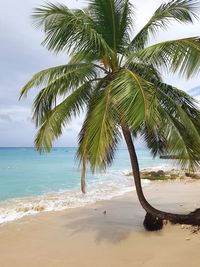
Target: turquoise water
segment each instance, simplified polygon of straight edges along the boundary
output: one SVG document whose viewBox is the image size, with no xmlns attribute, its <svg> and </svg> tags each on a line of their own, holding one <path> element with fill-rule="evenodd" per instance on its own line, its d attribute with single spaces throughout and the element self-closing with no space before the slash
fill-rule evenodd
<svg viewBox="0 0 200 267">
<path fill-rule="evenodd" d="M 41 155 L 32 148 L 0 148 L 0 222 L 8 221 L 16 217 L 21 217 L 26 213 L 33 213 L 42 210 L 58 210 L 69 207 L 79 206 L 94 202 L 100 199 L 107 199 L 113 196 L 127 192 L 133 189 L 132 178 L 124 175 L 131 170 L 128 154 L 126 149 L 119 149 L 116 156 L 113 166 L 109 167 L 106 173 L 92 175 L 88 170 L 87 177 L 87 196 L 83 196 L 80 192 L 80 171 L 77 163 L 75 159 L 76 148 L 54 148 L 51 153 Z M 149 153 L 146 149 L 138 149 L 138 155 L 140 164 L 140 168 L 162 168 L 166 166 L 167 162 L 159 159 L 153 160 Z M 26 208 L 24 213 L 22 208 Z"/>
</svg>

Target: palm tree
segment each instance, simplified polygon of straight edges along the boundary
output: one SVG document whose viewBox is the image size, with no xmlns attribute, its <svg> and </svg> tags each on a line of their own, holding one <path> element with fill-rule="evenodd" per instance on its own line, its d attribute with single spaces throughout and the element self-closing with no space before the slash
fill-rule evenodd
<svg viewBox="0 0 200 267">
<path fill-rule="evenodd" d="M 200 224 L 199 210 L 186 215 L 173 214 L 158 210 L 151 206 L 144 196 L 141 183 L 138 160 L 134 145 L 135 138 L 139 136 L 144 139 L 153 156 L 172 154 L 182 168 L 188 168 L 192 170 L 199 166 L 200 144 L 200 113 L 195 100 L 183 91 L 163 82 L 160 71 L 166 70 L 190 78 L 198 73 L 200 66 L 200 37 L 195 37 L 166 41 L 152 45 L 148 45 L 150 39 L 161 29 L 166 30 L 172 20 L 182 23 L 192 23 L 196 17 L 197 1 L 193 0 L 172 0 L 161 5 L 142 29 L 132 39 L 134 11 L 132 4 L 127 0 L 88 0 L 88 5 L 86 9 L 68 9 L 65 5 L 48 3 L 34 10 L 33 18 L 37 26 L 44 30 L 45 36 L 43 43 L 50 51 L 67 53 L 71 59 L 67 64 L 50 68 L 39 72 L 22 89 L 20 97 L 25 96 L 32 87 L 41 87 L 33 104 L 33 118 L 36 125 L 39 129 L 35 141 L 35 145 L 38 150 L 51 150 L 52 142 L 60 136 L 64 127 L 68 125 L 73 118 L 79 116 L 83 110 L 86 114 L 79 136 L 79 146 L 76 154 L 82 167 L 81 180 L 82 190 L 85 194 L 85 173 L 88 165 L 93 172 L 104 169 L 112 163 L 118 143 L 124 138 L 129 152 L 136 189 L 140 203 L 147 213 L 144 223 L 146 229 L 153 230 L 162 228 L 163 220 L 168 220 L 174 223 Z"/>
</svg>

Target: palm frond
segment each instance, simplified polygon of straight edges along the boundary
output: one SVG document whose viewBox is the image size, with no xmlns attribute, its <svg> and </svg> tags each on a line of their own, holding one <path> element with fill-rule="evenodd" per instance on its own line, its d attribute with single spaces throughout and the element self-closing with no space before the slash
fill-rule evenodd
<svg viewBox="0 0 200 267">
<path fill-rule="evenodd" d="M 199 103 L 197 99 L 194 98 L 188 94 L 184 91 L 173 86 L 162 82 L 160 82 L 155 84 L 166 96 L 167 94 L 167 98 L 170 97 L 170 99 L 174 100 L 178 106 L 179 105 L 182 109 L 186 110 L 187 114 L 196 115 L 199 113 L 199 109 L 198 107 Z"/>
<path fill-rule="evenodd" d="M 167 145 L 167 140 L 161 124 L 157 120 L 153 122 L 155 123 L 147 123 L 147 122 L 142 125 L 141 126 L 139 130 L 139 136 L 143 139 L 153 158 L 164 155 L 168 154 Z"/>
<path fill-rule="evenodd" d="M 195 0 L 172 0 L 168 2 L 161 4 L 157 10 L 155 12 L 152 17 L 148 22 L 139 32 L 134 38 L 131 42 L 129 46 L 129 50 L 136 51 L 140 49 L 143 49 L 148 42 L 150 37 L 151 36 L 155 37 L 159 31 L 161 29 L 162 29 L 166 30 L 172 20 L 175 20 L 182 23 L 192 23 L 194 18 L 197 18 L 197 11 L 196 13 L 199 3 L 199 1 Z"/>
<path fill-rule="evenodd" d="M 96 53 L 95 52 L 95 51 L 89 49 L 85 49 L 85 50 L 77 52 L 78 53 L 73 54 L 69 62 L 71 64 L 85 63 L 89 63 L 100 60 L 101 58 L 101 56 L 99 56 L 99 59 Z"/>
<path fill-rule="evenodd" d="M 169 41 L 159 43 L 143 49 L 137 52 L 131 54 L 128 59 L 129 62 L 136 60 L 144 63 L 151 64 L 157 68 L 163 67 L 170 71 L 174 73 L 179 73 L 179 75 L 185 76 L 189 78 L 199 73 L 200 67 L 200 37 L 194 37 L 192 38 L 188 38 Z"/>
<path fill-rule="evenodd" d="M 190 170 L 190 171 L 194 171 L 197 167 L 199 167 L 200 160 L 199 156 L 200 150 L 200 145 L 199 140 L 196 140 L 192 131 L 184 124 L 179 120 L 175 118 L 172 114 L 166 110 L 160 110 L 160 114 L 164 117 L 163 122 L 166 125 L 163 125 L 167 139 L 168 146 L 167 149 L 171 155 L 175 155 L 177 159 L 176 161 L 182 168 L 186 168 Z"/>
<path fill-rule="evenodd" d="M 119 121 L 118 119 L 116 110 L 113 107 L 111 96 L 111 86 L 107 85 L 105 89 L 100 91 L 95 95 L 95 99 L 91 105 L 89 109 L 82 129 L 79 136 L 79 143 L 78 156 L 82 161 L 87 156 L 87 160 L 91 166 L 92 172 L 98 169 L 103 170 L 107 165 L 111 164 L 114 157 L 114 153 L 116 149 L 120 136 L 119 128 L 117 122 Z M 96 105 L 93 105 L 94 101 Z"/>
<path fill-rule="evenodd" d="M 139 76 L 143 78 L 143 79 L 148 81 L 152 83 L 158 83 L 162 82 L 162 77 L 160 72 L 151 64 L 146 64 L 139 62 L 134 62 L 127 65 L 127 69 L 129 69 L 133 72 L 134 72 Z"/>
<path fill-rule="evenodd" d="M 132 72 L 130 69 L 121 70 L 121 71 L 113 81 L 112 84 L 113 89 L 112 90 L 112 96 L 115 100 L 116 109 L 118 110 L 119 114 L 123 114 L 123 116 L 130 128 L 137 129 L 144 120 L 148 118 L 149 114 L 149 109 L 153 108 L 152 109 L 152 116 L 153 114 L 153 110 L 156 111 L 154 108 L 154 97 L 155 92 L 154 88 L 151 83 L 147 81 L 140 76 L 136 72 Z"/>
<path fill-rule="evenodd" d="M 75 10 L 69 9 L 64 5 L 60 4 L 47 3 L 46 5 L 35 9 L 33 14 L 33 18 L 35 22 L 36 26 L 42 28 L 46 36 L 43 43 L 49 50 L 56 52 L 62 52 L 64 49 L 65 51 L 75 53 L 79 51 L 83 51 L 87 46 L 88 50 L 94 50 L 97 54 L 101 53 L 106 54 L 112 53 L 111 49 L 101 35 L 95 30 L 95 26 L 90 16 L 88 16 L 87 11 L 76 9 Z"/>
<path fill-rule="evenodd" d="M 89 63 L 80 63 L 78 64 L 69 64 L 58 66 L 52 67 L 41 71 L 34 75 L 30 81 L 23 87 L 20 94 L 20 98 L 27 95 L 28 91 L 32 88 L 37 87 L 45 87 L 44 90 L 53 92 L 56 94 L 58 93 L 62 95 L 64 93 L 70 89 L 78 87 L 81 83 L 85 82 L 91 79 L 95 79 L 96 77 L 96 71 L 94 65 Z"/>
<path fill-rule="evenodd" d="M 168 141 L 168 149 L 172 154 L 177 156 L 178 160 L 182 167 L 188 167 L 192 169 L 199 165 L 200 156 L 200 137 L 199 133 L 200 127 L 200 114 L 198 109 L 190 96 L 178 89 L 170 86 L 165 85 L 160 87 L 158 91 L 157 90 L 158 95 L 157 95 L 160 103 L 159 107 L 159 111 L 161 115 L 162 128 L 165 132 L 166 129 L 166 137 Z M 176 97 L 172 96 L 176 95 Z"/>
<path fill-rule="evenodd" d="M 90 0 L 89 11 L 95 24 L 96 29 L 103 37 L 106 42 L 112 50 L 116 52 L 120 52 L 124 49 L 124 45 L 129 42 L 129 32 L 132 26 L 132 20 L 131 16 L 133 12 L 132 11 L 132 6 L 128 0 Z"/>
<path fill-rule="evenodd" d="M 121 47 L 120 48 L 120 52 L 125 50 L 123 49 L 128 46 L 127 45 L 129 42 L 130 44 L 130 34 L 133 28 L 133 19 L 134 11 L 133 13 L 134 8 L 132 4 L 128 1 L 130 0 L 125 0 L 123 4 L 123 10 L 121 16 L 120 22 L 119 37 L 120 42 L 119 43 Z"/>
<path fill-rule="evenodd" d="M 67 125 L 71 120 L 73 116 L 78 116 L 88 102 L 90 98 L 90 93 L 92 89 L 91 83 L 87 82 L 81 86 L 71 94 L 62 102 L 50 111 L 48 110 L 46 114 L 43 117 L 43 122 L 38 132 L 35 140 L 35 144 L 36 148 L 40 151 L 45 150 L 49 151 L 52 146 L 52 142 L 62 134 L 63 127 Z"/>
<path fill-rule="evenodd" d="M 160 83 L 156 90 L 156 99 L 157 103 L 156 108 L 158 112 L 153 111 L 153 117 L 149 109 L 149 119 L 143 122 L 143 123 L 138 130 L 139 133 L 144 139 L 153 156 L 162 156 L 168 154 L 173 155 L 176 160 L 177 164 L 181 165 L 182 168 L 186 168 L 192 170 L 199 166 L 200 160 L 200 120 L 200 114 L 198 109 L 193 101 L 193 99 L 184 92 L 169 85 Z"/>
</svg>

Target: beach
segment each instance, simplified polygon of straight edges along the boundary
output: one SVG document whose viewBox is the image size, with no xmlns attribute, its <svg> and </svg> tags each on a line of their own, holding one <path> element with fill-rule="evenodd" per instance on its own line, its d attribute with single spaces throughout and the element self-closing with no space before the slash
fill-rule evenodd
<svg viewBox="0 0 200 267">
<path fill-rule="evenodd" d="M 63 210 L 63 211 L 41 213 L 34 216 L 28 216 L 16 221 L 0 225 L 0 267 L 7 267 L 76 267 L 120 267 L 124 266 L 167 267 L 189 266 L 196 267 L 200 265 L 200 255 L 199 251 L 200 241 L 200 233 L 192 233 L 190 227 L 186 227 L 182 225 L 166 225 L 162 231 L 154 232 L 146 232 L 142 224 L 145 213 L 138 202 L 135 190 L 122 196 L 91 204 L 79 208 Z M 165 210 L 183 213 L 193 210 L 200 206 L 200 181 L 197 180 L 179 181 L 151 182 L 144 190 L 148 200 L 156 207 Z"/>
<path fill-rule="evenodd" d="M 75 0 L 63 1 L 23 0 L 21 1 L 2 1 L 0 22 L 1 48 L 0 53 L 2 65 L 0 76 L 1 80 L 0 107 L 0 267 L 200 267 L 200 78 L 200 38 L 199 34 L 200 20 L 200 0 L 168 0 L 144 1 L 122 0 Z M 178 221 L 194 225 L 171 224 Z M 145 229 L 162 229 L 150 232 Z"/>
</svg>

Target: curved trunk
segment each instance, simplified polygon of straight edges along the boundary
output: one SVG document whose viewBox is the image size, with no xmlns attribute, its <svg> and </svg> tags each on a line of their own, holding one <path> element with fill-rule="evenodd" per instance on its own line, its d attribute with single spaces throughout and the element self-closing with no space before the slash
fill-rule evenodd
<svg viewBox="0 0 200 267">
<path fill-rule="evenodd" d="M 124 137 L 126 142 L 130 157 L 131 161 L 132 170 L 134 178 L 135 185 L 138 198 L 142 206 L 145 210 L 147 213 L 144 223 L 145 228 L 148 230 L 157 230 L 162 228 L 161 224 L 163 220 L 167 220 L 173 223 L 189 224 L 196 225 L 200 225 L 200 209 L 198 209 L 186 215 L 177 214 L 161 211 L 151 206 L 146 199 L 143 193 L 141 182 L 139 167 L 139 166 L 135 149 L 131 135 L 130 131 L 127 125 L 123 123 L 122 125 L 121 125 Z M 159 225 L 157 229 L 153 227 L 149 224 L 156 224 L 156 220 L 158 224 Z"/>
</svg>

